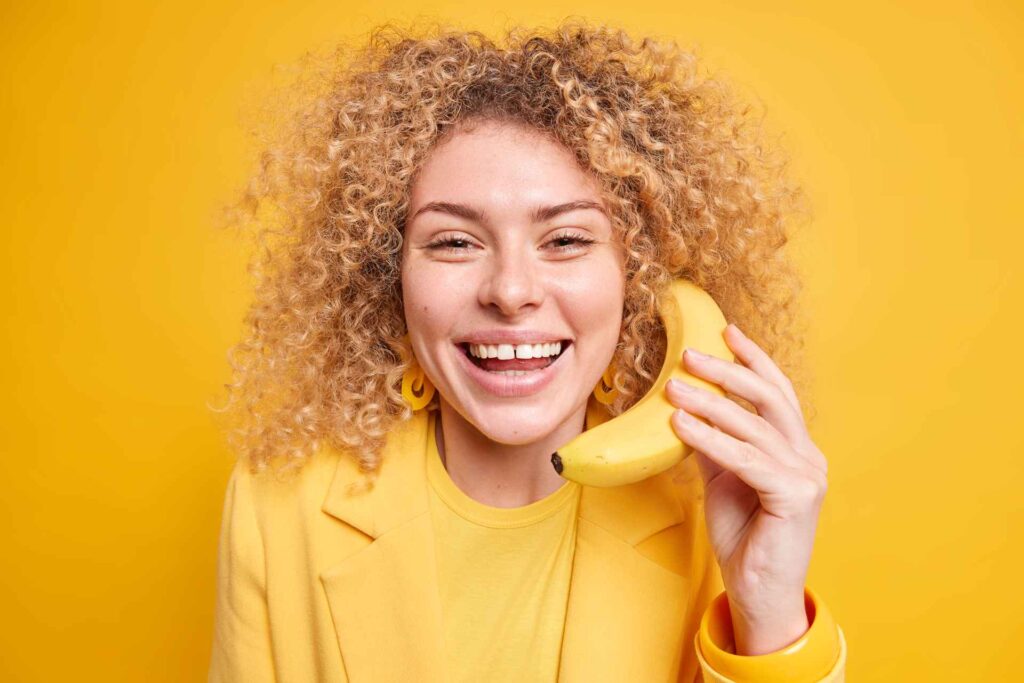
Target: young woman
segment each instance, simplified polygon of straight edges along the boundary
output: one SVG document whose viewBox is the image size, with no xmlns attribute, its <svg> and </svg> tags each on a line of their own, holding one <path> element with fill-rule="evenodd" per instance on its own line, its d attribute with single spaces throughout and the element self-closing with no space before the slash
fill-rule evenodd
<svg viewBox="0 0 1024 683">
<path fill-rule="evenodd" d="M 211 681 L 841 681 L 847 653 L 842 631 L 805 581 L 826 483 L 826 461 L 807 433 L 796 382 L 798 337 L 792 324 L 798 280 L 782 251 L 797 196 L 743 111 L 719 83 L 702 77 L 692 54 L 649 40 L 634 42 L 625 33 L 570 22 L 550 32 L 512 30 L 499 45 L 480 34 L 440 30 L 416 37 L 385 27 L 357 55 L 343 52 L 300 81 L 309 96 L 282 135 L 271 141 L 241 206 L 259 227 L 264 246 L 249 338 L 236 348 L 232 404 L 241 407 L 234 443 L 242 454 L 228 484 L 220 542 L 217 607 Z M 551 467 L 550 455 L 583 431 L 623 412 L 650 389 L 666 352 L 655 300 L 674 278 L 686 278 L 709 292 L 733 323 L 724 335 L 738 362 L 684 355 L 687 370 L 724 388 L 726 396 L 669 388 L 674 430 L 696 453 L 670 470 L 626 487 L 596 488 L 565 480 Z M 593 392 L 603 377 L 612 377 L 614 392 Z"/>
</svg>

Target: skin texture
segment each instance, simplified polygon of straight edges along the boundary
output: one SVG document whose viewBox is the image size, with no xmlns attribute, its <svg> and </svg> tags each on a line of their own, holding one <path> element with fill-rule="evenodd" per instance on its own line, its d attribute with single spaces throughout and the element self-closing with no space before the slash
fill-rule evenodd
<svg viewBox="0 0 1024 683">
<path fill-rule="evenodd" d="M 685 351 L 684 361 L 689 372 L 720 385 L 730 393 L 748 400 L 757 410 L 754 415 L 732 400 L 695 387 L 691 392 L 673 381 L 665 388 L 670 401 L 680 409 L 673 416 L 672 425 L 678 436 L 694 448 L 705 487 L 705 516 L 709 537 L 719 562 L 729 601 L 737 653 L 744 655 L 766 654 L 783 648 L 800 638 L 810 628 L 802 597 L 819 515 L 827 486 L 827 460 L 810 438 L 792 383 L 762 349 L 734 325 L 728 326 L 723 336 L 738 360 L 734 363 Z M 693 414 L 708 419 L 709 425 L 693 418 Z"/>
<path fill-rule="evenodd" d="M 406 319 L 416 358 L 440 394 L 441 426 L 438 445 L 452 480 L 474 500 L 496 507 L 517 507 L 539 500 L 566 484 L 549 465 L 550 453 L 583 431 L 587 398 L 611 359 L 620 332 L 624 281 L 621 253 L 607 216 L 597 210 L 578 210 L 539 224 L 529 217 L 535 207 L 588 199 L 600 202 L 597 188 L 564 148 L 522 126 L 483 122 L 455 133 L 432 152 L 413 186 L 403 254 L 402 284 Z M 677 436 L 695 449 L 704 482 L 706 524 L 729 597 L 737 654 L 754 655 L 778 651 L 801 637 L 809 628 L 803 593 L 818 517 L 826 487 L 827 461 L 810 439 L 792 384 L 766 353 L 732 324 L 724 334 L 737 362 L 683 355 L 688 370 L 751 402 L 757 415 L 730 399 L 698 389 L 686 392 L 671 384 L 665 391 L 679 409 L 672 419 Z M 473 331 L 497 328 L 539 328 L 574 341 L 561 374 L 539 393 L 524 397 L 497 397 L 480 388 L 463 369 L 453 340 Z M 421 208 L 432 202 L 462 203 L 484 214 L 484 221 Z M 591 246 L 551 240 L 568 230 L 595 240 Z M 431 248 L 430 243 L 450 236 L 462 240 L 454 247 Z M 708 419 L 709 425 L 686 416 L 690 413 Z"/>
<path fill-rule="evenodd" d="M 403 252 L 402 283 L 406 321 L 416 358 L 440 394 L 441 437 L 438 445 L 451 478 L 468 496 L 493 507 L 520 507 L 545 497 L 567 483 L 550 467 L 550 453 L 583 431 L 587 399 L 612 359 L 621 328 L 625 278 L 622 254 L 607 215 L 597 208 L 575 209 L 538 223 L 531 215 L 536 207 L 586 200 L 602 204 L 597 184 L 581 170 L 568 150 L 533 130 L 509 122 L 479 121 L 458 130 L 434 149 L 412 185 Z M 562 367 L 552 383 L 531 396 L 499 397 L 483 389 L 464 369 L 454 340 L 474 331 L 498 329 L 537 329 L 573 342 L 557 362 Z M 432 201 L 463 204 L 483 214 L 482 221 L 437 210 L 419 211 Z M 454 245 L 431 248 L 433 241 L 451 237 L 462 241 Z M 568 235 L 594 240 L 591 245 L 559 238 Z"/>
</svg>

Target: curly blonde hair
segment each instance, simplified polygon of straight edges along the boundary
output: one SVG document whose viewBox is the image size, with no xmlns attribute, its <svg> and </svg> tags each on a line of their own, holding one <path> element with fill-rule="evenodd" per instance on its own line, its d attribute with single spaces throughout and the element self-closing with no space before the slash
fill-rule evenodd
<svg viewBox="0 0 1024 683">
<path fill-rule="evenodd" d="M 457 126 L 478 119 L 509 120 L 541 130 L 573 152 L 581 168 L 597 177 L 626 255 L 626 290 L 620 339 L 613 358 L 620 397 L 609 411 L 616 416 L 637 401 L 651 386 L 664 359 L 664 331 L 657 314 L 656 297 L 675 278 L 688 278 L 713 296 L 727 317 L 770 354 L 802 395 L 808 386 L 797 306 L 801 280 L 784 251 L 793 217 L 803 213 L 800 189 L 788 181 L 779 147 L 766 145 L 760 116 L 720 80 L 704 74 L 695 54 L 655 38 L 633 39 L 625 32 L 572 19 L 551 30 L 511 28 L 498 43 L 479 32 L 433 27 L 415 33 L 388 23 L 373 30 L 367 44 L 308 55 L 299 63 L 299 75 L 275 101 L 285 108 L 286 118 L 259 128 L 258 165 L 247 185 L 226 208 L 226 223 L 252 232 L 259 247 L 249 267 L 255 276 L 255 297 L 246 318 L 248 336 L 228 352 L 234 375 L 223 411 L 238 418 L 227 432 L 234 451 L 249 460 L 252 471 L 298 469 L 325 443 L 355 458 L 372 488 L 387 434 L 412 415 L 399 390 L 409 356 L 400 282 L 400 257 L 410 185 L 433 146 Z"/>
</svg>

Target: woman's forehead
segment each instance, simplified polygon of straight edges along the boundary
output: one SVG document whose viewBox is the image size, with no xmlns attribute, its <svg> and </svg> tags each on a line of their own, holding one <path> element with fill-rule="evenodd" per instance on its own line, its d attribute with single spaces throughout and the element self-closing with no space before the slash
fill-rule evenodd
<svg viewBox="0 0 1024 683">
<path fill-rule="evenodd" d="M 414 212 L 420 205 L 436 201 L 474 200 L 480 203 L 555 204 L 586 199 L 602 203 L 600 186 L 596 179 L 581 168 L 572 152 L 541 131 L 503 122 L 485 122 L 464 130 L 455 131 L 428 154 L 411 187 L 411 208 Z"/>
</svg>

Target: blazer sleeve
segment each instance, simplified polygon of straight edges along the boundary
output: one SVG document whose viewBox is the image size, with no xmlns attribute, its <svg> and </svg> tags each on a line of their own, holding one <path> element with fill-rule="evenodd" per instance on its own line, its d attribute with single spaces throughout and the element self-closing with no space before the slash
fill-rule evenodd
<svg viewBox="0 0 1024 683">
<path fill-rule="evenodd" d="M 703 678 L 697 679 L 706 683 L 841 683 L 845 680 L 846 646 L 844 635 L 827 606 L 814 591 L 805 586 L 805 601 L 810 627 L 801 638 L 781 650 L 763 655 L 747 656 L 736 655 L 727 596 L 724 591 L 718 594 L 705 611 L 698 631 L 694 638 L 694 645 Z"/>
<path fill-rule="evenodd" d="M 239 458 L 229 478 L 224 501 L 219 538 L 214 633 L 208 679 L 209 683 L 245 682 L 261 683 L 275 680 L 272 657 L 266 597 L 266 578 L 264 548 L 255 512 L 252 476 L 244 459 Z"/>
</svg>

